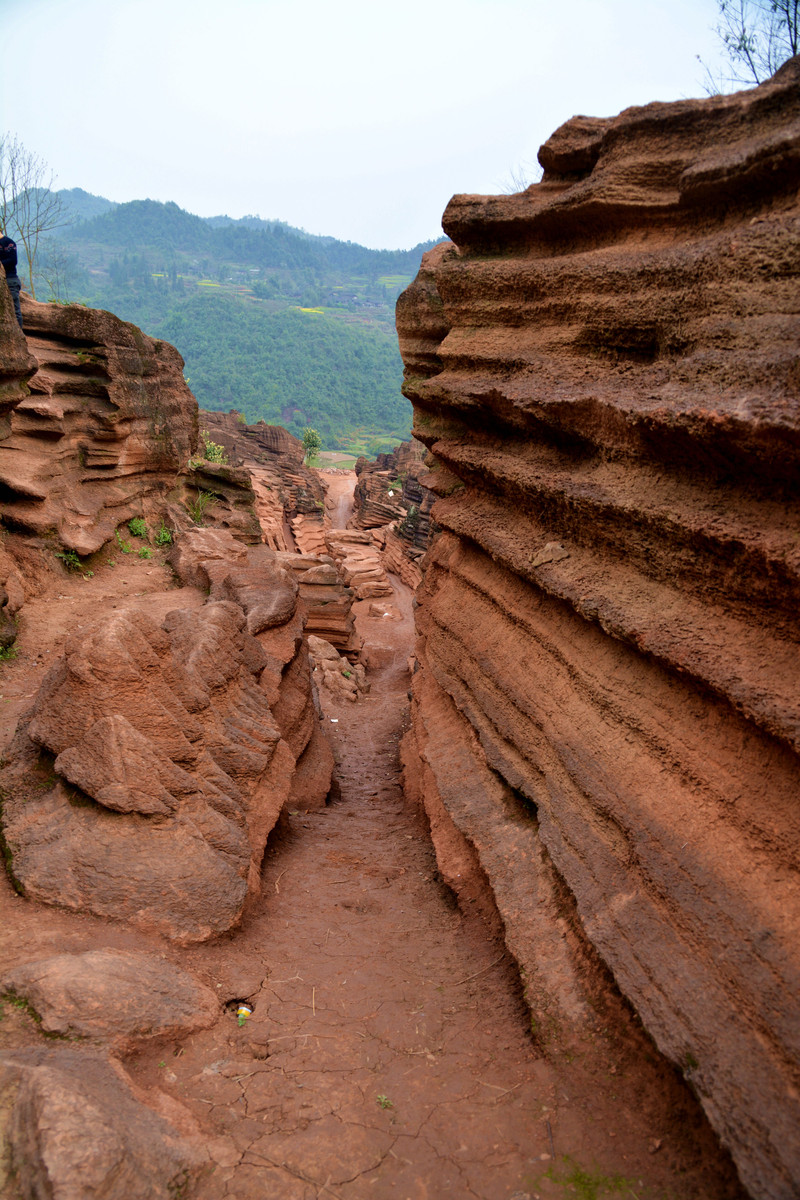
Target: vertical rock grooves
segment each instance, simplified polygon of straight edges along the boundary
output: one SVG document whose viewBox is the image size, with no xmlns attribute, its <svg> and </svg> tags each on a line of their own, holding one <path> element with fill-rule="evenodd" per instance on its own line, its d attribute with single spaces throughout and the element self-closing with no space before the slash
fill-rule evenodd
<svg viewBox="0 0 800 1200">
<path fill-rule="evenodd" d="M 662 1051 L 685 1072 L 753 1196 L 789 1198 L 800 1185 L 800 942 L 798 755 L 800 748 L 797 476 L 800 435 L 800 212 L 800 60 L 794 59 L 765 86 L 731 96 L 629 109 L 613 120 L 574 118 L 542 146 L 543 181 L 512 197 L 455 196 L 442 221 L 451 240 L 426 254 L 418 277 L 398 302 L 398 325 L 417 437 L 433 452 L 423 482 L 440 496 L 431 515 L 442 531 L 429 554 L 419 600 L 413 730 L 404 749 L 408 784 L 426 806 L 442 857 L 447 839 L 466 838 L 491 882 L 510 947 L 525 970 L 533 1009 L 549 1005 L 567 1025 L 582 1021 L 581 983 L 553 926 L 557 910 L 547 859 L 572 893 L 584 930 Z"/>
</svg>

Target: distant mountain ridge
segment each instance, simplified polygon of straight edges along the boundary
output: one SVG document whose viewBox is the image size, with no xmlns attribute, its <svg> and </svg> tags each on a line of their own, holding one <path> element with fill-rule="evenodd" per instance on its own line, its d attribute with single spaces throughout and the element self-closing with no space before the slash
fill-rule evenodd
<svg viewBox="0 0 800 1200">
<path fill-rule="evenodd" d="M 421 254 L 443 238 L 435 238 L 417 245 L 407 250 L 373 249 L 327 235 L 311 234 L 280 219 L 265 219 L 253 214 L 235 219 L 223 214 L 205 218 L 194 215 L 171 201 L 165 202 L 146 199 L 123 202 L 115 202 L 77 188 L 60 190 L 57 194 L 71 218 L 68 225 L 76 235 L 87 240 L 97 239 L 112 244 L 136 230 L 143 221 L 163 240 L 165 225 L 173 230 L 176 249 L 202 248 L 206 243 L 201 228 L 212 232 L 231 228 L 279 235 L 318 245 L 327 249 L 346 248 L 353 262 L 361 260 L 387 268 L 391 266 L 407 268 L 418 262 Z"/>
<path fill-rule="evenodd" d="M 407 250 L 375 250 L 328 236 L 312 235 L 285 222 L 253 216 L 200 218 L 173 203 L 144 199 L 118 204 L 75 187 L 60 193 L 69 222 L 55 231 L 55 253 L 43 258 L 40 285 L 58 299 L 77 299 L 135 323 L 150 335 L 173 342 L 185 359 L 187 376 L 202 408 L 216 410 L 239 409 L 249 422 L 281 423 L 299 437 L 307 423 L 323 434 L 325 448 L 388 449 L 410 435 L 410 407 L 400 392 L 402 369 L 394 326 L 394 300 L 417 272 L 421 256 L 434 240 Z"/>
</svg>

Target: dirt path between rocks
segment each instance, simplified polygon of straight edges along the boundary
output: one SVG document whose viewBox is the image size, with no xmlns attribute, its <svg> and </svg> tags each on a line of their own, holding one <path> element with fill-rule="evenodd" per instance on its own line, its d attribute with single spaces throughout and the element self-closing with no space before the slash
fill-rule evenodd
<svg viewBox="0 0 800 1200">
<path fill-rule="evenodd" d="M 319 813 L 287 813 L 267 846 L 262 900 L 237 931 L 208 945 L 184 949 L 126 926 L 48 908 L 16 897 L 4 876 L 0 885 L 0 957 L 9 965 L 58 952 L 117 947 L 160 953 L 218 989 L 222 999 L 250 999 L 254 1012 L 241 1029 L 232 1010 L 213 1027 L 175 1042 L 146 1043 L 123 1061 L 144 1100 L 209 1150 L 214 1165 L 188 1186 L 187 1200 L 310 1200 L 314 1198 L 426 1200 L 467 1197 L 496 1200 L 631 1196 L 636 1200 L 716 1200 L 741 1195 L 713 1140 L 675 1082 L 612 1022 L 602 1025 L 582 1053 L 550 1046 L 546 1057 L 535 1047 L 515 972 L 497 939 L 478 916 L 461 915 L 439 878 L 426 827 L 402 797 L 397 749 L 407 711 L 407 657 L 412 641 L 411 593 L 394 580 L 396 620 L 369 615 L 369 602 L 357 604 L 359 629 L 388 665 L 371 673 L 372 693 L 357 703 L 327 704 L 324 721 L 337 753 L 340 798 Z M 71 628 L 106 608 L 144 604 L 151 614 L 205 601 L 202 593 L 170 588 L 168 570 L 153 559 L 101 571 L 91 580 L 66 576 L 57 595 L 25 606 L 18 659 L 3 665 L 2 733 L 5 742 Z M 28 1045 L 42 1037 L 28 1015 L 9 1007 L 0 1023 L 0 1047 Z"/>
<path fill-rule="evenodd" d="M 230 940 L 186 954 L 184 964 L 231 987 L 237 976 L 255 1011 L 242 1029 L 231 1012 L 226 1025 L 186 1039 L 181 1045 L 143 1054 L 132 1067 L 135 1078 L 146 1087 L 158 1087 L 187 1104 L 204 1129 L 213 1131 L 218 1167 L 199 1184 L 197 1200 L 228 1198 L 445 1200 L 450 1197 L 514 1200 L 569 1196 L 702 1197 L 734 1196 L 718 1173 L 714 1143 L 679 1132 L 686 1115 L 645 1070 L 624 1082 L 628 1050 L 599 1033 L 597 1050 L 584 1061 L 547 1061 L 535 1049 L 515 973 L 506 955 L 479 918 L 463 918 L 439 879 L 427 831 L 405 803 L 399 782 L 398 745 L 407 708 L 407 659 L 412 637 L 411 593 L 394 579 L 397 621 L 369 616 L 367 602 L 356 605 L 362 636 L 381 645 L 390 664 L 372 675 L 372 693 L 357 704 L 327 702 L 325 720 L 335 746 L 341 798 L 322 812 L 286 815 L 267 852 L 262 906 Z"/>
<path fill-rule="evenodd" d="M 326 514 L 330 520 L 332 529 L 344 529 L 353 511 L 353 496 L 357 478 L 355 472 L 329 468 L 323 469 L 320 473 L 324 478 L 323 482 L 326 489 Z"/>
</svg>

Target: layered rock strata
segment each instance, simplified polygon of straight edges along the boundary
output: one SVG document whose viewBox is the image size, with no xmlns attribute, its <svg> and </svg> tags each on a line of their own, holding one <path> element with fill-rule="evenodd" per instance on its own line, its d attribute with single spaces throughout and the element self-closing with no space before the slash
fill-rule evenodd
<svg viewBox="0 0 800 1200">
<path fill-rule="evenodd" d="M 298 583 L 299 596 L 305 610 L 305 635 L 314 635 L 324 639 L 342 652 L 356 654 L 360 647 L 360 640 L 356 632 L 352 606 L 355 594 L 353 589 L 345 586 L 334 561 L 330 555 L 306 555 L 287 553 L 278 555 L 278 561 L 286 568 L 292 571 Z"/>
<path fill-rule="evenodd" d="M 543 181 L 514 196 L 455 196 L 443 217 L 448 242 L 427 253 L 417 280 L 398 301 L 398 326 L 416 435 L 435 455 L 424 483 L 439 495 L 433 516 L 444 531 L 431 550 L 419 601 L 413 730 L 405 748 L 407 783 L 427 806 L 444 869 L 454 876 L 468 860 L 490 880 L 511 948 L 526 971 L 529 999 L 565 1023 L 580 1024 L 585 1002 L 555 925 L 559 889 L 569 894 L 582 927 L 660 1048 L 687 1076 L 753 1196 L 786 1200 L 800 1189 L 800 940 L 800 879 L 797 866 L 800 705 L 797 611 L 800 292 L 800 60 L 794 59 L 770 83 L 739 95 L 634 108 L 609 121 L 575 117 L 542 146 Z"/>
<path fill-rule="evenodd" d="M 354 512 L 348 527 L 372 531 L 374 543 L 380 548 L 385 569 L 399 576 L 408 587 L 416 588 L 422 580 L 421 562 L 430 542 L 432 531 L 430 515 L 436 495 L 420 481 L 426 470 L 423 462 L 424 448 L 419 441 L 413 440 L 398 445 L 391 454 L 380 454 L 374 462 L 361 457 L 356 464 L 357 481 L 354 493 Z"/>
<path fill-rule="evenodd" d="M 330 554 L 336 563 L 346 585 L 354 590 L 356 598 L 360 600 L 392 595 L 392 588 L 386 576 L 379 549 L 369 532 L 345 530 L 330 530 L 326 535 L 326 543 Z"/>
<path fill-rule="evenodd" d="M 0 432 L 0 516 L 11 527 L 41 535 L 54 533 L 63 546 L 85 556 L 101 547 L 124 520 L 160 509 L 197 444 L 197 405 L 183 378 L 183 360 L 173 347 L 150 338 L 110 314 L 80 307 L 40 304 L 24 298 L 23 309 L 28 348 L 38 366 L 28 383 L 29 394 L 17 399 L 8 416 L 8 423 Z M 16 348 L 16 337 L 3 342 Z"/>
<path fill-rule="evenodd" d="M 9 290 L 4 284 L 0 291 L 0 344 L 4 350 L 0 362 L 0 437 L 8 435 L 9 427 L 6 418 L 27 395 L 27 381 L 36 370 L 36 361 L 30 353 L 25 337 L 17 322 Z"/>
<path fill-rule="evenodd" d="M 258 895 L 261 862 L 268 834 L 301 775 L 304 788 L 323 801 L 330 784 L 333 757 L 320 731 L 312 694 L 295 579 L 265 546 L 247 548 L 229 534 L 201 530 L 181 535 L 171 560 L 179 579 L 209 591 L 209 600 L 200 610 L 175 608 L 161 625 L 142 612 L 120 613 L 72 634 L 62 658 L 51 668 L 16 734 L 2 778 L 4 793 L 3 832 L 13 874 L 24 893 L 34 899 L 127 921 L 159 931 L 179 942 L 201 941 L 238 923 L 248 896 Z"/>
<path fill-rule="evenodd" d="M 324 487 L 319 475 L 304 465 L 304 449 L 302 443 L 285 429 L 260 422 L 248 426 L 235 411 L 226 414 L 202 410 L 200 414 L 201 429 L 215 442 L 223 447 L 231 464 L 246 467 L 255 493 L 255 510 L 261 524 L 262 540 L 277 551 L 299 550 L 303 554 L 325 553 L 324 530 Z"/>
</svg>

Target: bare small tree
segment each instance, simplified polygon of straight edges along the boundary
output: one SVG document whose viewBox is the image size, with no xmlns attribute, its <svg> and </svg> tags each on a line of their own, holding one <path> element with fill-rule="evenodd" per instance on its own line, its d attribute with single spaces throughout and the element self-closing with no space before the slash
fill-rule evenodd
<svg viewBox="0 0 800 1200">
<path fill-rule="evenodd" d="M 71 255 L 61 242 L 48 238 L 40 247 L 41 252 L 37 267 L 37 271 L 40 278 L 47 285 L 50 295 L 50 300 L 64 303 L 68 301 L 71 282 L 73 261 Z"/>
<path fill-rule="evenodd" d="M 61 199 L 52 189 L 56 178 L 43 161 L 26 149 L 16 136 L 5 134 L 0 137 L 0 230 L 22 245 L 27 264 L 30 290 L 35 300 L 34 270 L 42 238 L 49 232 L 68 223 Z"/>
<path fill-rule="evenodd" d="M 534 183 L 539 182 L 542 176 L 542 170 L 538 163 L 533 164 L 522 162 L 517 166 L 510 169 L 508 175 L 499 185 L 502 193 L 507 195 L 516 194 L 524 191 Z"/>
<path fill-rule="evenodd" d="M 761 83 L 772 76 L 788 59 L 800 52 L 800 0 L 718 0 L 719 20 L 715 30 L 723 45 L 731 68 L 729 76 L 716 76 L 706 67 L 706 91 L 720 92 L 739 85 L 750 86 Z"/>
</svg>

